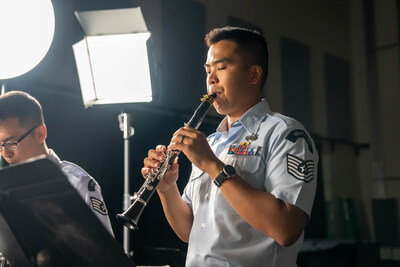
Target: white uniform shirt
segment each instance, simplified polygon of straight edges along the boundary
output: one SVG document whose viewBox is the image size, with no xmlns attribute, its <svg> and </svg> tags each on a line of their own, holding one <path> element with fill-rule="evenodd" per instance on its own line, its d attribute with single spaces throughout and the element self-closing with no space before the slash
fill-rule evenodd
<svg viewBox="0 0 400 267">
<path fill-rule="evenodd" d="M 108 216 L 108 211 L 105 204 L 101 193 L 101 189 L 97 182 L 84 170 L 76 164 L 66 161 L 61 161 L 54 151 L 50 149 L 50 153 L 49 158 L 59 165 L 61 169 L 66 175 L 69 181 L 96 216 L 110 233 L 114 237 L 112 228 L 111 223 Z"/>
<path fill-rule="evenodd" d="M 230 126 L 229 134 L 227 130 L 227 117 L 222 121 L 216 132 L 208 137 L 208 141 L 212 149 L 219 159 L 226 164 L 233 165 L 242 179 L 258 190 L 269 192 L 278 198 L 296 206 L 310 215 L 316 188 L 318 155 L 314 144 L 302 125 L 293 119 L 270 111 L 267 101 L 263 99 Z M 274 240 L 250 226 L 233 208 L 207 174 L 203 172 L 193 165 L 191 176 L 182 196 L 184 200 L 193 210 L 194 218 L 190 236 L 186 262 L 186 266 L 255 266 L 287 267 L 296 266 L 296 259 L 303 242 L 303 233 L 295 243 L 288 247 L 282 247 Z M 257 137 L 246 147 L 242 147 L 242 154 L 234 150 L 243 142 L 247 142 L 246 137 Z"/>
</svg>

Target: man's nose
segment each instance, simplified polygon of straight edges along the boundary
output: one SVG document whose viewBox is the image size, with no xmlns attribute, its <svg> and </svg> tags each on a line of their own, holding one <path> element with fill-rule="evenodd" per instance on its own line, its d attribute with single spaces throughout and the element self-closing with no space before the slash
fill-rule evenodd
<svg viewBox="0 0 400 267">
<path fill-rule="evenodd" d="M 213 71 L 209 74 L 208 79 L 208 84 L 210 85 L 217 84 L 219 80 L 218 79 L 217 75 L 216 77 L 215 71 Z"/>
</svg>

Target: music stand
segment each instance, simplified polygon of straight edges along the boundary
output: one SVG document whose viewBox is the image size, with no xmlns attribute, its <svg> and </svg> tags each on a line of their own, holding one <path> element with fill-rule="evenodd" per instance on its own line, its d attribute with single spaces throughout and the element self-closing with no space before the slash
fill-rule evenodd
<svg viewBox="0 0 400 267">
<path fill-rule="evenodd" d="M 10 166 L 0 169 L 0 250 L 13 266 L 132 266 L 136 266 L 126 255 L 123 249 L 119 244 L 110 234 L 71 185 L 64 174 L 59 168 L 57 164 L 46 158 L 42 158 L 14 166 Z"/>
</svg>

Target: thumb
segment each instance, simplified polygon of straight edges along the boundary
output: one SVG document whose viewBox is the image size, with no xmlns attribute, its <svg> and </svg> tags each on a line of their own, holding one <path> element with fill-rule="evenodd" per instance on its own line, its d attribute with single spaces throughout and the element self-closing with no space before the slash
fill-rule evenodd
<svg viewBox="0 0 400 267">
<path fill-rule="evenodd" d="M 174 172 L 178 170 L 179 166 L 179 164 L 175 162 L 171 164 L 170 169 L 173 173 Z"/>
</svg>

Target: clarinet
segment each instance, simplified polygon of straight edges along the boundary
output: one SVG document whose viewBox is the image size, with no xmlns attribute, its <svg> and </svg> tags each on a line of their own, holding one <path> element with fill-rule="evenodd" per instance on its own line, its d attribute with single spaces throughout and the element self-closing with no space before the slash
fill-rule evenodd
<svg viewBox="0 0 400 267">
<path fill-rule="evenodd" d="M 180 151 L 172 150 L 167 150 L 165 158 L 158 168 L 155 168 L 147 175 L 146 180 L 139 190 L 133 195 L 133 202 L 129 208 L 121 214 L 117 214 L 117 220 L 129 229 L 134 230 L 138 230 L 138 221 L 142 212 L 168 170 L 180 153 Z M 215 93 L 210 95 L 204 95 L 201 99 L 202 102 L 195 111 L 189 122 L 185 123 L 185 126 L 189 126 L 194 128 L 197 130 L 201 124 L 206 114 L 212 105 L 216 97 Z"/>
</svg>

